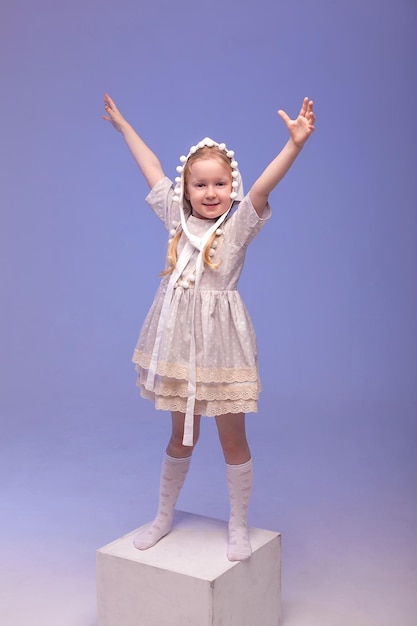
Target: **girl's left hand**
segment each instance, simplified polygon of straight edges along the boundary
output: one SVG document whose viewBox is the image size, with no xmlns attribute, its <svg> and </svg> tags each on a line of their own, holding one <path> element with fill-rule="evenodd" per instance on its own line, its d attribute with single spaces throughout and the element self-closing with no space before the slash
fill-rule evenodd
<svg viewBox="0 0 417 626">
<path fill-rule="evenodd" d="M 293 141 L 297 146 L 302 147 L 315 129 L 315 116 L 313 110 L 313 101 L 305 97 L 298 116 L 294 121 L 282 110 L 278 110 L 278 115 L 282 118 L 286 125 Z"/>
</svg>

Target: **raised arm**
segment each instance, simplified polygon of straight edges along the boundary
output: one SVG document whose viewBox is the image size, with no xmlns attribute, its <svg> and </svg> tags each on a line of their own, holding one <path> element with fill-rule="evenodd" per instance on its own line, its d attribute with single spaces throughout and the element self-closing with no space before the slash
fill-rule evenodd
<svg viewBox="0 0 417 626">
<path fill-rule="evenodd" d="M 286 124 L 290 135 L 288 142 L 274 160 L 268 165 L 264 171 L 255 182 L 250 190 L 249 195 L 252 203 L 258 215 L 262 215 L 270 193 L 282 179 L 290 168 L 302 149 L 305 143 L 314 130 L 315 116 L 313 110 L 313 102 L 305 97 L 297 119 L 293 120 L 283 111 L 279 109 L 278 114 Z"/>
<path fill-rule="evenodd" d="M 131 125 L 127 122 L 116 106 L 114 102 L 107 93 L 104 97 L 104 107 L 106 114 L 102 118 L 111 123 L 116 130 L 121 133 L 129 149 L 147 182 L 151 189 L 165 175 L 160 162 L 158 158 L 138 135 Z"/>
</svg>

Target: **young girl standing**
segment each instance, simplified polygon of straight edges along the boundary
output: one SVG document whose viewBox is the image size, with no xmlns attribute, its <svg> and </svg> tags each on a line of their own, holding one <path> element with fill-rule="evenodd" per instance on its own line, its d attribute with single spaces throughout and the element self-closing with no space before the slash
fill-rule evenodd
<svg viewBox="0 0 417 626">
<path fill-rule="evenodd" d="M 289 140 L 279 154 L 268 166 L 245 195 L 234 152 L 207 137 L 191 148 L 187 156 L 181 156 L 174 184 L 166 177 L 158 159 L 122 115 L 108 94 L 104 98 L 105 118 L 122 135 L 151 190 L 146 200 L 170 233 L 166 268 L 153 303 L 144 323 L 133 357 L 142 396 L 154 401 L 156 408 L 171 411 L 172 431 L 162 466 L 158 509 L 155 519 L 138 533 L 133 541 L 137 549 L 144 550 L 153 546 L 171 530 L 174 508 L 189 468 L 193 449 L 199 437 L 201 415 L 215 416 L 220 441 L 225 459 L 230 505 L 228 560 L 235 561 L 246 559 L 252 554 L 247 525 L 247 512 L 252 485 L 252 461 L 245 431 L 245 412 L 256 412 L 260 388 L 255 335 L 251 321 L 237 289 L 248 245 L 270 217 L 268 196 L 290 168 L 314 129 L 313 102 L 305 98 L 298 116 L 294 121 L 282 110 L 277 111 L 289 130 Z"/>
</svg>

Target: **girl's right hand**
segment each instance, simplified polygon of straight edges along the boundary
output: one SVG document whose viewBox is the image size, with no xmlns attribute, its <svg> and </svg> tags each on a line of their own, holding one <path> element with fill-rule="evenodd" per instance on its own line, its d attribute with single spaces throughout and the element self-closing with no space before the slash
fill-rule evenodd
<svg viewBox="0 0 417 626">
<path fill-rule="evenodd" d="M 104 94 L 104 108 L 107 114 L 102 116 L 104 120 L 110 122 L 117 131 L 121 132 L 123 125 L 126 125 L 127 123 L 125 119 L 120 112 L 113 101 L 108 94 Z"/>
</svg>

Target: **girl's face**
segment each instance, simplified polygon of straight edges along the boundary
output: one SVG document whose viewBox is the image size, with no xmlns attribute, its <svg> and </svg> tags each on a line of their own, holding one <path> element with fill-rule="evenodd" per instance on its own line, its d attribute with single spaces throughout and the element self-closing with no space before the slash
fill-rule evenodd
<svg viewBox="0 0 417 626">
<path fill-rule="evenodd" d="M 230 194 L 232 190 L 232 183 L 231 168 L 227 164 L 216 158 L 202 158 L 194 161 L 189 169 L 186 181 L 185 190 L 185 195 L 192 207 L 194 216 L 203 219 L 214 219 L 220 216 L 229 209 L 231 202 Z"/>
</svg>

